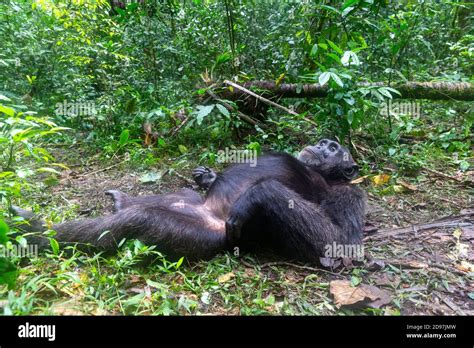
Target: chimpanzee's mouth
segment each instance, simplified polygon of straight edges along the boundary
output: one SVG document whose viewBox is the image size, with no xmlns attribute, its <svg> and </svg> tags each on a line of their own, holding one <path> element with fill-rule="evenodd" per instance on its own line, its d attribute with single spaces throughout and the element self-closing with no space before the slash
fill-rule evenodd
<svg viewBox="0 0 474 348">
<path fill-rule="evenodd" d="M 311 149 L 312 148 L 307 148 L 306 150 L 316 159 L 319 164 L 320 161 L 320 155 Z"/>
<path fill-rule="evenodd" d="M 321 163 L 321 159 L 319 154 L 311 149 L 311 148 L 308 147 L 304 149 L 303 150 L 298 157 L 303 162 L 308 165 L 313 166 L 318 165 Z"/>
</svg>

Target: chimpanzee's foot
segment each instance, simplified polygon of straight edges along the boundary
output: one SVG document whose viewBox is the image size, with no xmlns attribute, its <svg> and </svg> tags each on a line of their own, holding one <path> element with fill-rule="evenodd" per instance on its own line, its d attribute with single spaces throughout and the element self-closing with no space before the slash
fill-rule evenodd
<svg viewBox="0 0 474 348">
<path fill-rule="evenodd" d="M 14 215 L 22 217 L 26 220 L 30 220 L 34 218 L 35 215 L 34 215 L 33 211 L 20 208 L 20 207 L 12 205 L 10 210 Z"/>
<path fill-rule="evenodd" d="M 13 206 L 9 210 L 16 216 L 22 217 L 26 222 L 21 222 L 15 225 L 25 232 L 37 232 L 46 230 L 44 221 L 43 221 L 36 217 L 33 211 L 20 208 L 21 207 Z"/>
<path fill-rule="evenodd" d="M 111 196 L 113 200 L 114 204 L 113 208 L 114 212 L 117 212 L 122 209 L 126 207 L 129 198 L 128 195 L 118 190 L 109 190 L 105 192 L 105 194 Z"/>
</svg>

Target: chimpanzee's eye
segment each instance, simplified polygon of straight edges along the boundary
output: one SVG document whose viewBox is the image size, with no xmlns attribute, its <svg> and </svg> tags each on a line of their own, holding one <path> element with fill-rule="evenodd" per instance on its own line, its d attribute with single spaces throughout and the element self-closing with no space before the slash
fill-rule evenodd
<svg viewBox="0 0 474 348">
<path fill-rule="evenodd" d="M 332 144 L 329 146 L 329 150 L 332 152 L 333 152 L 337 150 L 337 146 L 336 144 Z"/>
<path fill-rule="evenodd" d="M 327 140 L 321 140 L 320 143 L 320 145 L 326 145 L 327 144 Z"/>
</svg>

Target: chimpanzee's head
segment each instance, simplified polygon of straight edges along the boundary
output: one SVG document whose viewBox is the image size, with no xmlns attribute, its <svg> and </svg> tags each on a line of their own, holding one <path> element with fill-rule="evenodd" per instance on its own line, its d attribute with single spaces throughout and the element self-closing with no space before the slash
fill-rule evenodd
<svg viewBox="0 0 474 348">
<path fill-rule="evenodd" d="M 355 178 L 359 172 L 359 167 L 354 161 L 348 149 L 340 145 L 338 142 L 326 139 L 321 139 L 316 145 L 305 147 L 299 154 L 298 159 L 328 179 L 341 179 L 349 181 Z"/>
</svg>

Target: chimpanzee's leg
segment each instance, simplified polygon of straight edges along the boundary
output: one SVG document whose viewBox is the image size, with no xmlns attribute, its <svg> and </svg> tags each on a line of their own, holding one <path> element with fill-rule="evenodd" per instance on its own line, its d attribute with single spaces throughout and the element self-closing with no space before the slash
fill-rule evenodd
<svg viewBox="0 0 474 348">
<path fill-rule="evenodd" d="M 123 238 L 137 239 L 148 245 L 156 245 L 158 250 L 172 256 L 185 256 L 191 259 L 209 258 L 226 249 L 225 230 L 224 221 L 217 219 L 202 206 L 196 206 L 186 202 L 167 207 L 148 204 L 133 205 L 119 211 L 113 215 L 90 219 L 77 220 L 51 226 L 57 233 L 54 238 L 60 243 L 81 244 L 91 245 L 106 251 L 114 251 Z M 27 236 L 28 243 L 36 243 L 41 248 L 47 247 L 49 243 L 48 239 L 41 236 Z M 37 220 L 31 225 L 38 226 Z"/>
</svg>

